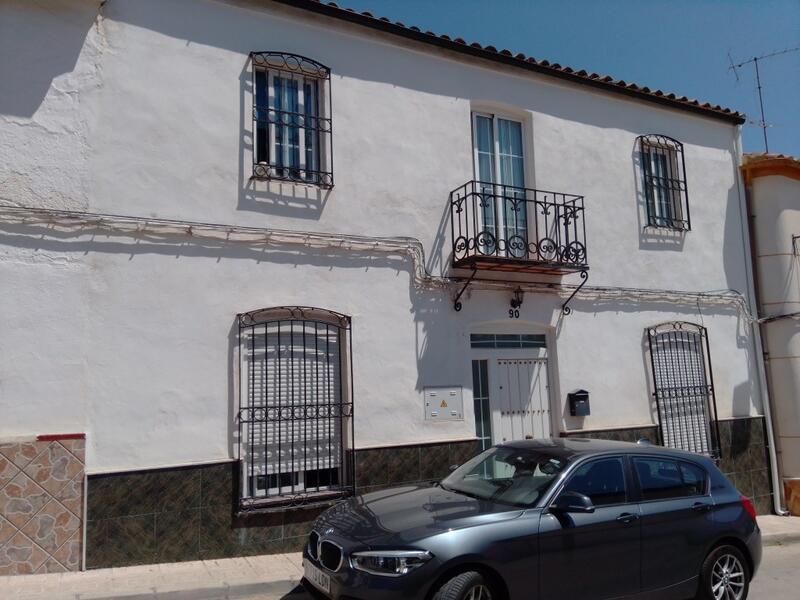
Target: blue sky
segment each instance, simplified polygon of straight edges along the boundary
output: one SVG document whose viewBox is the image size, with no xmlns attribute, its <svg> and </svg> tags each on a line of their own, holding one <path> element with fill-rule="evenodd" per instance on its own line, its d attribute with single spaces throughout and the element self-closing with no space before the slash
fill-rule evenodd
<svg viewBox="0 0 800 600">
<path fill-rule="evenodd" d="M 800 0 L 338 0 L 339 5 L 373 13 L 432 31 L 492 45 L 580 69 L 584 69 L 740 110 L 753 122 L 742 127 L 745 152 L 764 151 L 763 133 L 756 124 L 760 118 L 753 65 L 748 65 L 739 70 L 739 81 L 729 69 L 728 53 L 738 62 L 777 50 L 800 46 Z M 760 61 L 759 66 L 762 82 L 770 151 L 800 156 L 800 51 Z"/>
</svg>

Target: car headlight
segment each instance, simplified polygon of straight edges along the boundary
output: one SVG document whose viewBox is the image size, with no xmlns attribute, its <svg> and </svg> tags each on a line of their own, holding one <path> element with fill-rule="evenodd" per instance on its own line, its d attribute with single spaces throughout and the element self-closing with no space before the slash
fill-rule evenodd
<svg viewBox="0 0 800 600">
<path fill-rule="evenodd" d="M 404 551 L 366 551 L 353 553 L 350 558 L 350 564 L 353 569 L 364 571 L 372 574 L 393 577 L 405 575 L 425 564 L 432 556 L 429 552 L 412 550 Z"/>
</svg>

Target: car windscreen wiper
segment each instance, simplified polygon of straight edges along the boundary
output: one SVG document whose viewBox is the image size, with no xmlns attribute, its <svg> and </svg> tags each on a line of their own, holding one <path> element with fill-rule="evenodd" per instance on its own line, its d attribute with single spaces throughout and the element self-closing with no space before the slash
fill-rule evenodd
<svg viewBox="0 0 800 600">
<path fill-rule="evenodd" d="M 485 501 L 489 499 L 479 495 L 475 493 L 466 491 L 456 488 L 444 488 L 448 491 L 454 492 L 469 497 L 479 500 Z"/>
</svg>

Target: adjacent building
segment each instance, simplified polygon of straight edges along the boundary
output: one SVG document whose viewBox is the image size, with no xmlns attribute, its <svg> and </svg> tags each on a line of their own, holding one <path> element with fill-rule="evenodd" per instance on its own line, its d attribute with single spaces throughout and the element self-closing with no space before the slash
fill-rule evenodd
<svg viewBox="0 0 800 600">
<path fill-rule="evenodd" d="M 60 0 L 47 6 L 12 1 L 1 6 L 4 87 L 0 91 L 0 325 L 0 573 L 38 572 L 279 552 L 301 548 L 311 520 L 326 506 L 355 493 L 430 481 L 489 444 L 522 437 L 573 436 L 642 439 L 712 455 L 764 514 L 774 506 L 748 238 L 746 202 L 739 169 L 743 115 L 725 108 L 317 2 L 252 0 Z M 39 534 L 50 521 L 64 523 L 54 538 Z"/>
<path fill-rule="evenodd" d="M 787 508 L 795 515 L 800 515 L 800 396 L 800 359 L 798 349 L 800 342 L 798 323 L 800 316 L 800 287 L 798 283 L 798 245 L 800 241 L 800 160 L 789 156 L 765 154 L 747 154 L 741 168 L 747 188 L 747 196 L 751 218 L 751 233 L 754 269 L 756 274 L 758 309 L 776 438 L 776 448 Z"/>
</svg>

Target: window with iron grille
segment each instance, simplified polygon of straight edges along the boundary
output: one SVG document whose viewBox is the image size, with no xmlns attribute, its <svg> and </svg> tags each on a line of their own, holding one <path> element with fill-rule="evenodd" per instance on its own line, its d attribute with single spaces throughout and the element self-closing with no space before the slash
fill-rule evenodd
<svg viewBox="0 0 800 600">
<path fill-rule="evenodd" d="M 661 443 L 665 446 L 713 456 L 719 456 L 719 431 L 707 332 L 703 326 L 682 322 L 660 324 L 647 330 L 654 390 L 653 394 L 658 412 Z"/>
<path fill-rule="evenodd" d="M 647 226 L 680 230 L 690 230 L 690 221 L 683 145 L 678 141 L 664 135 L 650 134 L 638 137 L 643 181 L 643 190 L 646 208 Z"/>
<path fill-rule="evenodd" d="M 241 494 L 243 508 L 271 505 L 304 505 L 351 493 L 353 489 L 353 462 L 351 454 L 353 446 L 351 369 L 350 358 L 350 318 L 327 310 L 302 307 L 281 307 L 256 311 L 239 315 L 240 403 L 238 414 L 239 455 L 242 467 Z"/>
<path fill-rule="evenodd" d="M 315 185 L 325 188 L 333 187 L 331 128 L 330 73 L 328 67 L 302 56 L 280 52 L 255 52 L 251 55 L 253 96 L 253 177 Z"/>
</svg>

